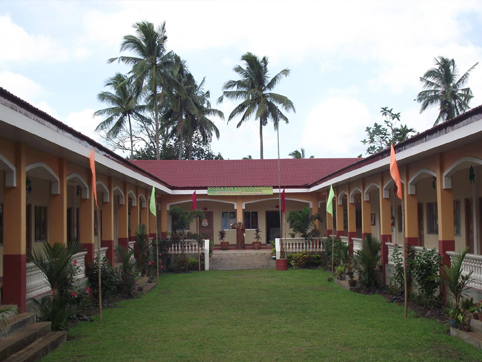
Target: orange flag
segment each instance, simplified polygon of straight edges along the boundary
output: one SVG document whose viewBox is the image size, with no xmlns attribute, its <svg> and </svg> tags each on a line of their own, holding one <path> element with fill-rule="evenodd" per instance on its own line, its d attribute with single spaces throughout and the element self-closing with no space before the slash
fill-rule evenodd
<svg viewBox="0 0 482 362">
<path fill-rule="evenodd" d="M 95 204 L 96 208 L 97 206 L 97 200 L 96 185 L 96 181 L 95 162 L 95 149 L 93 149 L 91 154 L 90 157 L 90 166 L 92 174 L 92 188 L 94 196 Z"/>
<path fill-rule="evenodd" d="M 403 197 L 401 184 L 401 180 L 397 163 L 396 161 L 395 152 L 393 145 L 394 144 L 391 144 L 390 165 L 390 174 L 395 183 L 397 187 L 397 196 L 403 201 Z"/>
</svg>

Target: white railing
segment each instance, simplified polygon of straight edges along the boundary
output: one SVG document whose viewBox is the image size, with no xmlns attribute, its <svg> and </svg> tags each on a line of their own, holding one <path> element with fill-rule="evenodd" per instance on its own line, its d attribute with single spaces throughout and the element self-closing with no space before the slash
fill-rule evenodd
<svg viewBox="0 0 482 362">
<path fill-rule="evenodd" d="M 29 262 L 30 263 L 26 263 L 26 300 L 37 297 L 48 292 L 51 290 L 46 278 L 45 274 L 33 263 Z M 78 274 L 75 277 L 75 281 L 80 280 L 86 278 L 85 261 L 85 257 L 88 253 L 84 251 L 76 254 L 72 257 L 72 261 L 75 266 L 79 268 Z"/>
<path fill-rule="evenodd" d="M 462 264 L 462 272 L 465 276 L 472 271 L 473 272 L 471 276 L 470 280 L 468 284 L 469 287 L 478 289 L 482 289 L 482 255 L 466 254 L 466 255 Z M 449 255 L 451 264 L 456 260 L 453 260 L 461 256 L 458 252 L 448 251 L 447 254 Z"/>
<path fill-rule="evenodd" d="M 348 237 L 346 236 L 341 236 L 339 237 L 341 241 L 344 245 L 348 245 Z"/>
<path fill-rule="evenodd" d="M 358 251 L 362 250 L 362 239 L 360 238 L 352 238 L 353 246 L 353 252 L 356 253 Z"/>
<path fill-rule="evenodd" d="M 106 256 L 106 252 L 107 254 L 108 247 L 101 247 L 100 250 L 101 260 L 103 260 Z M 95 252 L 95 256 L 94 257 L 97 262 L 97 260 L 98 252 L 96 248 Z"/>
<path fill-rule="evenodd" d="M 400 246 L 392 243 L 388 243 L 388 242 L 386 243 L 388 250 L 388 264 L 390 265 L 394 265 L 393 259 L 392 258 L 394 251 L 398 248 L 400 248 Z"/>
<path fill-rule="evenodd" d="M 129 250 L 135 250 L 135 245 L 136 241 L 130 241 L 128 242 Z M 135 259 L 135 254 L 134 252 L 131 256 L 131 259 Z"/>
<path fill-rule="evenodd" d="M 86 272 L 85 257 L 87 254 L 86 250 L 85 252 L 80 252 L 76 254 L 72 257 L 72 260 L 74 264 L 78 269 L 78 273 L 77 274 L 74 278 L 76 280 L 80 280 L 86 278 Z"/>
<path fill-rule="evenodd" d="M 204 253 L 205 271 L 209 270 L 209 250 L 210 244 L 208 239 L 204 239 L 204 245 L 199 246 L 198 242 L 194 239 L 185 240 L 184 250 L 184 254 L 193 254 Z M 170 246 L 168 250 L 168 254 L 173 254 L 175 255 L 183 253 L 182 243 L 178 242 Z"/>
<path fill-rule="evenodd" d="M 49 292 L 51 290 L 49 286 L 46 278 L 44 273 L 34 264 L 30 262 L 26 264 L 26 298 L 27 300 Z"/>
<path fill-rule="evenodd" d="M 281 244 L 281 240 L 283 240 L 283 247 L 286 251 L 287 255 L 288 254 L 296 253 L 305 251 L 312 252 L 320 252 L 324 250 L 323 247 L 322 238 L 317 238 L 310 241 L 306 244 L 304 238 L 285 238 L 287 239 L 276 238 L 275 241 L 276 255 L 277 260 L 280 258 Z"/>
</svg>

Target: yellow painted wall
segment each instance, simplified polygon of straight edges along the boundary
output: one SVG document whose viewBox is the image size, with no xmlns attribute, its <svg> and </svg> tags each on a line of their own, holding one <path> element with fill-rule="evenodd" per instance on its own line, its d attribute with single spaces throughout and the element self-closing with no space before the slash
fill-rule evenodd
<svg viewBox="0 0 482 362">
<path fill-rule="evenodd" d="M 379 189 L 375 189 L 370 192 L 370 196 L 371 214 L 375 214 L 375 226 L 371 226 L 371 234 L 374 236 L 379 240 L 380 240 L 380 223 L 379 202 Z"/>
<path fill-rule="evenodd" d="M 49 205 L 50 199 L 50 181 L 31 177 L 28 178 L 31 180 L 32 193 L 27 193 L 27 204 L 32 204 L 31 211 L 31 233 L 30 237 L 32 241 L 32 246 L 33 250 L 40 250 L 42 247 L 42 242 L 35 242 L 35 206 L 43 206 L 47 207 L 47 240 L 49 240 L 49 236 L 50 232 L 49 227 L 50 209 Z"/>
</svg>

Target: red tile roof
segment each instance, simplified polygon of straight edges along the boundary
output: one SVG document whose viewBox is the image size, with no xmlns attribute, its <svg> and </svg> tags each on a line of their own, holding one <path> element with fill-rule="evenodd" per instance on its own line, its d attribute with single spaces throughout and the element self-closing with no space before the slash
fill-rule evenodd
<svg viewBox="0 0 482 362">
<path fill-rule="evenodd" d="M 273 158 L 268 160 L 188 160 L 133 161 L 134 164 L 178 189 L 195 188 L 204 188 L 216 186 L 278 186 L 278 160 Z M 281 159 L 281 186 L 291 188 L 303 188 L 308 186 L 328 175 L 361 160 L 358 158 L 328 158 L 324 159 Z"/>
</svg>

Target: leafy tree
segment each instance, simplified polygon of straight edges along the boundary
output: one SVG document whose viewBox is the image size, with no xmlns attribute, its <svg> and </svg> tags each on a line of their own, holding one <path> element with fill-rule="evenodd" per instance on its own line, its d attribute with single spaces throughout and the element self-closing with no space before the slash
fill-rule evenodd
<svg viewBox="0 0 482 362">
<path fill-rule="evenodd" d="M 144 89 L 148 89 L 153 105 L 154 111 L 156 159 L 160 160 L 159 147 L 159 122 L 158 111 L 159 103 L 162 104 L 164 93 L 159 89 L 164 88 L 178 88 L 179 84 L 172 74 L 173 61 L 172 54 L 166 51 L 165 45 L 167 38 L 165 26 L 165 21 L 156 29 L 152 23 L 148 22 L 138 22 L 133 25 L 137 35 L 126 35 L 121 45 L 120 51 L 131 51 L 137 56 L 122 56 L 109 59 L 108 63 L 118 61 L 131 66 L 130 76 L 134 82 L 139 93 Z"/>
<path fill-rule="evenodd" d="M 393 108 L 383 107 L 382 106 L 381 111 L 382 116 L 385 117 L 384 121 L 385 125 L 376 123 L 371 127 L 366 127 L 368 138 L 361 141 L 364 145 L 368 145 L 366 152 L 368 155 L 377 153 L 389 147 L 392 143 L 395 144 L 409 138 L 410 134 L 416 132 L 414 128 L 409 128 L 405 125 L 396 126 L 396 122 L 400 122 L 400 113 L 394 113 Z"/>
<path fill-rule="evenodd" d="M 299 233 L 305 240 L 305 247 L 307 250 L 307 245 L 309 241 L 313 239 L 313 230 L 312 230 L 315 221 L 322 221 L 320 213 L 312 214 L 310 208 L 304 207 L 301 212 L 292 211 L 287 215 L 286 221 L 290 223 L 291 227 L 295 233 Z"/>
<path fill-rule="evenodd" d="M 243 160 L 248 159 L 252 159 L 252 156 L 250 155 L 247 156 L 242 158 Z"/>
<path fill-rule="evenodd" d="M 263 126 L 266 126 L 269 119 L 273 121 L 276 130 L 280 121 L 284 121 L 288 124 L 288 118 L 281 112 L 280 106 L 283 110 L 296 112 L 293 102 L 285 96 L 271 92 L 280 81 L 282 77 L 287 77 L 290 73 L 290 69 L 284 69 L 269 80 L 268 65 L 268 58 L 264 57 L 261 59 L 249 52 L 242 56 L 241 60 L 245 63 L 245 67 L 238 65 L 232 70 L 239 75 L 240 80 L 231 80 L 225 83 L 223 87 L 223 95 L 219 97 L 218 102 L 221 103 L 225 97 L 234 100 L 241 100 L 241 103 L 236 106 L 229 116 L 228 123 L 236 116 L 241 115 L 241 119 L 237 125 L 237 129 L 254 115 L 255 120 L 259 120 L 260 130 L 260 158 L 263 159 Z"/>
<path fill-rule="evenodd" d="M 451 59 L 440 56 L 434 59 L 436 67 L 430 69 L 419 79 L 422 83 L 424 90 L 417 95 L 416 101 L 421 103 L 420 113 L 424 112 L 428 107 L 439 106 L 439 114 L 433 126 L 452 118 L 470 109 L 469 103 L 473 96 L 471 89 L 469 87 L 463 88 L 469 79 L 470 73 L 479 63 L 475 64 L 459 78 L 457 79 L 459 73 L 454 59 Z"/>
<path fill-rule="evenodd" d="M 297 150 L 294 151 L 289 154 L 291 157 L 296 159 L 305 158 L 305 149 L 303 148 L 301 148 L 301 152 Z M 314 155 L 313 155 L 308 158 L 314 158 Z"/>
<path fill-rule="evenodd" d="M 99 101 L 109 104 L 110 107 L 96 111 L 93 116 L 107 116 L 107 118 L 96 127 L 96 131 L 105 131 L 107 139 L 114 139 L 119 136 L 123 128 L 125 128 L 127 123 L 130 142 L 130 159 L 133 159 L 134 148 L 133 131 L 132 118 L 137 119 L 143 119 L 145 115 L 141 114 L 146 110 L 147 106 L 138 103 L 138 97 L 133 87 L 132 81 L 124 75 L 118 73 L 106 82 L 105 87 L 113 87 L 114 93 L 104 91 L 98 94 Z"/>
<path fill-rule="evenodd" d="M 204 213 L 200 210 L 192 210 L 185 212 L 180 206 L 172 207 L 169 213 L 173 218 L 172 224 L 172 228 L 174 232 L 181 231 L 182 233 L 180 240 L 182 244 L 182 254 L 184 254 L 185 244 L 185 235 L 184 231 L 189 229 L 191 223 L 197 218 L 201 220 L 204 219 Z"/>
<path fill-rule="evenodd" d="M 183 142 L 183 158 L 188 158 L 189 148 L 191 148 L 191 159 L 198 160 L 220 160 L 224 159 L 221 153 L 214 154 L 210 147 L 211 139 L 204 140 L 196 131 L 192 139 L 192 145 L 186 144 L 188 142 Z M 165 160 L 174 160 L 178 159 L 179 141 L 179 137 L 176 136 L 168 141 L 165 145 L 162 145 L 160 152 L 160 159 Z M 155 148 L 151 145 L 147 145 L 144 147 L 134 151 L 134 160 L 156 160 Z"/>
</svg>

